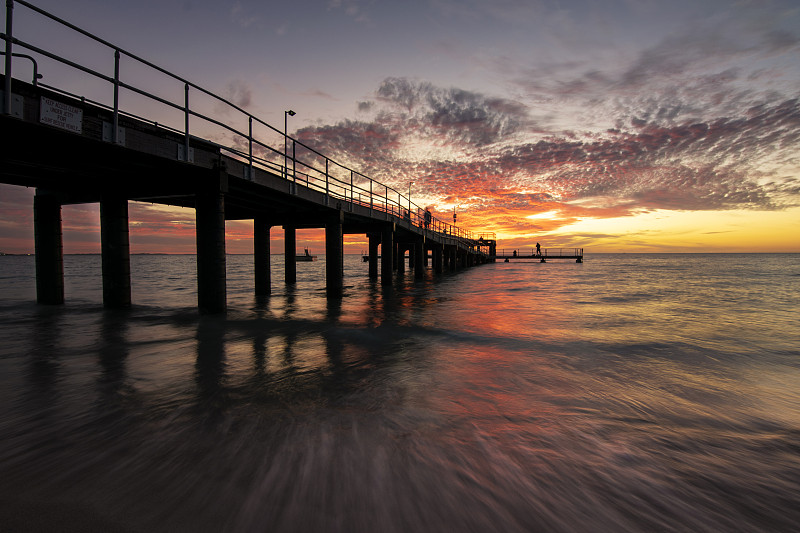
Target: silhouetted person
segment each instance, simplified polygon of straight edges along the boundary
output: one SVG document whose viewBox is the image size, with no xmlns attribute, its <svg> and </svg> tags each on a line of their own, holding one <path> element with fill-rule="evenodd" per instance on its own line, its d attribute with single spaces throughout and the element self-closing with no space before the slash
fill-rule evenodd
<svg viewBox="0 0 800 533">
<path fill-rule="evenodd" d="M 515 249 L 513 252 L 513 257 L 517 257 L 517 252 Z"/>
<path fill-rule="evenodd" d="M 536 245 L 536 255 L 539 256 L 541 255 L 541 250 L 540 243 L 537 242 Z"/>
</svg>

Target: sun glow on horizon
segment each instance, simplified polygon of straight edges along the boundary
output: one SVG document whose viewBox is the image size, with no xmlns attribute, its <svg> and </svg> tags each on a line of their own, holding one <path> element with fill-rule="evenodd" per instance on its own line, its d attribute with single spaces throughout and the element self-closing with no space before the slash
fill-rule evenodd
<svg viewBox="0 0 800 533">
<path fill-rule="evenodd" d="M 632 216 L 601 219 L 589 218 L 572 223 L 547 233 L 549 238 L 560 238 L 571 243 L 585 243 L 604 251 L 679 252 L 705 251 L 724 252 L 800 252 L 800 207 L 778 211 L 747 211 L 741 210 L 719 211 L 681 211 L 657 210 Z"/>
</svg>

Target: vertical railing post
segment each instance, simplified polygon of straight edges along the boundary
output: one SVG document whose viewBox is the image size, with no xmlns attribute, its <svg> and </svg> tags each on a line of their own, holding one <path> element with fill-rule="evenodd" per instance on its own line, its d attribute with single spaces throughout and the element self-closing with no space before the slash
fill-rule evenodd
<svg viewBox="0 0 800 533">
<path fill-rule="evenodd" d="M 189 87 L 188 83 L 185 83 L 185 128 L 184 151 L 184 161 L 189 162 Z"/>
<path fill-rule="evenodd" d="M 296 141 L 292 138 L 292 172 L 294 193 L 297 194 L 296 183 Z"/>
<path fill-rule="evenodd" d="M 33 59 L 31 59 L 33 64 L 33 76 L 32 85 L 34 86 L 38 86 L 38 80 L 41 76 L 38 73 L 38 66 L 37 62 Z"/>
<path fill-rule="evenodd" d="M 330 205 L 330 192 L 329 187 L 330 189 L 329 174 L 329 160 L 326 156 L 325 161 L 325 174 L 326 180 L 325 184 L 326 188 L 326 205 Z"/>
<path fill-rule="evenodd" d="M 354 186 L 353 188 L 354 180 L 354 173 L 352 169 L 350 172 L 350 212 L 354 211 L 353 210 L 354 194 Z"/>
<path fill-rule="evenodd" d="M 12 44 L 13 34 L 12 30 L 13 6 L 14 8 L 13 0 L 6 0 L 6 30 L 5 53 L 5 73 L 4 88 L 3 113 L 7 115 L 11 115 L 11 90 L 12 68 Z"/>
<path fill-rule="evenodd" d="M 120 53 L 119 49 L 116 49 L 114 55 L 115 61 L 114 74 L 113 119 L 112 140 L 113 144 L 117 144 L 119 140 L 118 138 L 119 122 L 119 96 L 120 74 Z"/>
<path fill-rule="evenodd" d="M 249 123 L 249 130 L 248 134 L 249 148 L 249 173 L 248 178 L 250 181 L 254 181 L 253 168 L 253 117 L 248 115 Z"/>
<path fill-rule="evenodd" d="M 372 212 L 373 208 L 373 180 L 369 178 L 370 188 L 370 209 Z"/>
</svg>

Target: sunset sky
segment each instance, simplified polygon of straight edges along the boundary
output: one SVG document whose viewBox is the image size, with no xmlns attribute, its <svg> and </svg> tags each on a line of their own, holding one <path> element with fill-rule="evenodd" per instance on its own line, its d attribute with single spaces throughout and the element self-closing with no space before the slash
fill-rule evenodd
<svg viewBox="0 0 800 533">
<path fill-rule="evenodd" d="M 286 109 L 294 109 L 288 132 L 323 153 L 405 192 L 412 180 L 412 200 L 450 221 L 455 207 L 460 225 L 477 232 L 496 232 L 500 248 L 549 247 L 584 247 L 587 252 L 713 251 L 800 252 L 800 4 L 795 0 L 404 0 L 233 1 L 217 0 L 37 0 L 34 4 L 237 103 L 281 130 Z M 194 210 L 131 203 L 131 252 L 194 252 Z M 0 253 L 33 252 L 33 190 L 0 184 Z M 84 43 L 34 22 L 27 9 L 15 8 L 14 36 L 39 43 L 51 40 L 76 57 L 86 54 L 113 75 L 113 59 Z M 98 205 L 63 207 L 65 253 L 100 251 Z M 103 90 L 47 64 L 39 65 L 44 81 L 90 97 Z M 252 252 L 252 223 L 228 222 L 227 248 L 230 253 Z M 321 232 L 298 232 L 298 246 L 323 252 Z M 363 236 L 349 236 L 346 253 L 366 250 Z M 182 86 L 174 90 L 154 77 L 151 84 L 182 99 Z M 282 231 L 273 228 L 273 252 L 282 252 Z M 149 111 L 138 99 L 122 99 L 121 105 Z M 29 66 L 19 62 L 14 75 L 26 78 Z"/>
</svg>

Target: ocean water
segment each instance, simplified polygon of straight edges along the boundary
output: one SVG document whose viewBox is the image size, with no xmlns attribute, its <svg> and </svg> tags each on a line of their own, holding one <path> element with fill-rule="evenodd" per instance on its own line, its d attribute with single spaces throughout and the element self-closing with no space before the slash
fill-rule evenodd
<svg viewBox="0 0 800 533">
<path fill-rule="evenodd" d="M 298 285 L 288 290 L 283 283 L 281 256 L 273 256 L 273 295 L 258 302 L 252 294 L 252 256 L 228 256 L 228 314 L 202 317 L 197 312 L 194 256 L 133 255 L 133 309 L 120 311 L 103 310 L 99 256 L 66 256 L 66 305 L 36 306 L 33 257 L 0 257 L 0 531 L 463 532 L 781 532 L 798 531 L 800 509 L 800 255 L 588 254 L 584 263 L 499 262 L 416 282 L 408 271 L 391 289 L 370 281 L 359 256 L 345 256 L 345 297 L 339 302 L 324 298 L 324 261 L 298 264 Z"/>
</svg>

